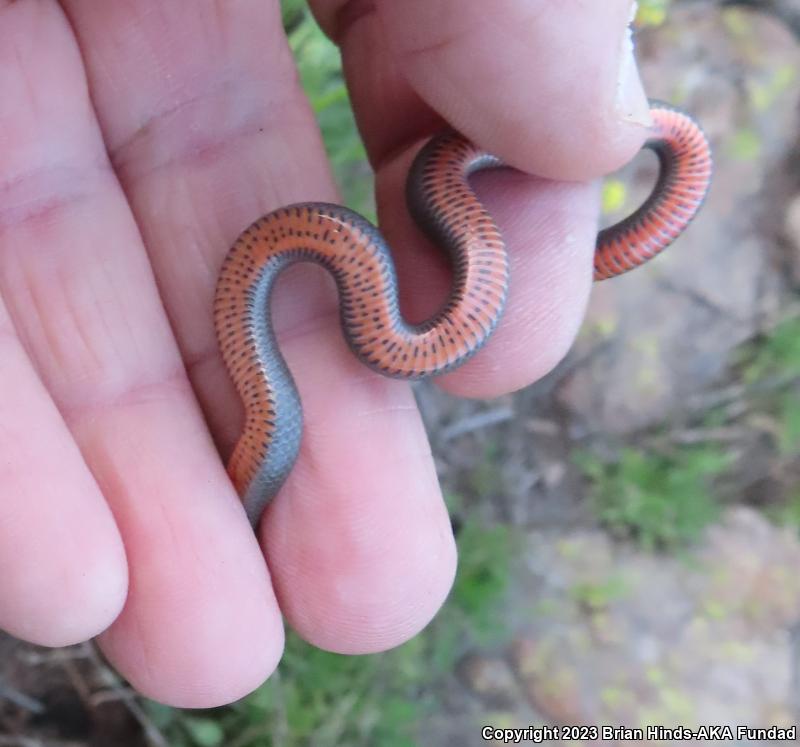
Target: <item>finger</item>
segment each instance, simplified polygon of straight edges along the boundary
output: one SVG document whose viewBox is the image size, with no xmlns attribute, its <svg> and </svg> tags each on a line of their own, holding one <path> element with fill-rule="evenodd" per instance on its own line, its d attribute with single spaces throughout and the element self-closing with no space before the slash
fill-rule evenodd
<svg viewBox="0 0 800 747">
<path fill-rule="evenodd" d="M 510 251 L 511 264 L 509 301 L 501 324 L 484 350 L 465 366 L 438 382 L 453 393 L 471 396 L 493 396 L 520 388 L 546 374 L 566 353 L 582 320 L 591 282 L 591 259 L 596 238 L 598 206 L 596 189 L 581 184 L 549 182 L 506 172 L 480 175 L 472 181 L 501 226 Z M 354 105 L 371 159 L 377 170 L 378 204 L 381 225 L 395 253 L 405 314 L 413 321 L 420 321 L 435 311 L 446 294 L 450 276 L 440 251 L 423 240 L 418 230 L 413 227 L 405 207 L 404 184 L 411 160 L 422 141 L 443 124 L 411 87 L 394 57 L 386 53 L 390 41 L 377 13 L 360 3 L 341 4 L 328 0 L 318 0 L 315 9 L 328 30 L 337 30 Z M 524 69 L 530 72 L 529 88 L 538 82 L 535 66 L 528 64 Z"/>
<path fill-rule="evenodd" d="M 156 5 L 151 2 L 69 3 L 88 66 L 92 88 L 110 151 L 145 237 L 159 284 L 194 384 L 223 443 L 229 444 L 241 429 L 240 407 L 222 367 L 210 319 L 217 268 L 235 236 L 259 215 L 289 202 L 337 199 L 313 115 L 300 89 L 276 6 L 253 2 Z M 445 597 L 453 575 L 454 545 L 422 429 L 408 386 L 379 379 L 355 362 L 339 331 L 336 298 L 328 277 L 299 267 L 289 283 L 282 280 L 272 307 L 282 349 L 297 379 L 307 418 L 304 445 L 296 470 L 262 523 L 264 545 L 276 590 L 288 620 L 310 641 L 336 650 L 368 650 L 397 644 L 424 625 Z M 417 547 L 428 547 L 424 560 L 414 553 Z M 359 594 L 341 594 L 342 589 L 359 589 Z M 370 532 L 356 530 L 369 522 Z"/>
<path fill-rule="evenodd" d="M 130 568 L 130 590 L 124 611 L 105 638 L 105 649 L 136 687 L 153 697 L 190 706 L 238 697 L 255 686 L 272 670 L 282 647 L 282 625 L 258 548 L 224 474 L 186 377 L 135 225 L 110 165 L 91 107 L 80 57 L 66 18 L 55 3 L 17 3 L 7 7 L 1 28 L 10 41 L 11 77 L 18 82 L 11 99 L 4 98 L 13 146 L 4 149 L 3 172 L 15 174 L 4 226 L 0 288 L 18 332 L 110 504 L 124 540 Z"/>
<path fill-rule="evenodd" d="M 105 629 L 121 611 L 127 588 L 127 573 L 123 547 L 113 518 L 68 431 L 16 337 L 4 306 L 0 307 L 0 504 L 0 627 L 13 635 L 41 645 L 57 646 L 73 644 L 87 639 Z M 5 237 L 9 213 L 0 209 L 0 256 L 7 251 Z M 4 51 L 10 48 L 7 35 L 0 31 L 0 69 Z M 0 75 L 0 97 L 6 102 L 7 81 Z M 0 139 L 5 129 L 3 107 L 0 102 Z M 13 190 L 0 189 L 4 204 Z M 6 10 L 0 10 L 0 27 L 7 18 Z"/>
<path fill-rule="evenodd" d="M 448 594 L 455 574 L 456 556 L 450 521 L 442 498 L 425 431 L 407 384 L 377 376 L 355 359 L 338 332 L 338 318 L 331 317 L 328 328 L 316 334 L 289 339 L 285 348 L 296 371 L 304 371 L 301 393 L 306 411 L 313 414 L 313 420 L 306 425 L 300 459 L 284 489 L 269 509 L 262 530 L 282 609 L 296 630 L 319 647 L 341 653 L 356 654 L 386 650 L 414 636 L 429 622 Z M 333 365 L 341 370 L 332 378 Z"/>
<path fill-rule="evenodd" d="M 17 336 L 5 303 L 0 299 L 0 568 L 0 627 L 20 637 L 45 645 L 63 645 L 85 640 L 108 626 L 121 610 L 127 590 L 127 571 L 121 539 L 105 502 L 57 410 Z M 58 205 L 52 201 L 36 202 L 36 180 L 66 174 L 35 157 L 37 139 L 39 153 L 47 149 L 47 139 L 35 123 L 20 115 L 20 109 L 38 106 L 53 111 L 66 105 L 57 84 L 50 99 L 36 89 L 43 65 L 28 35 L 34 32 L 55 58 L 69 51 L 43 15 L 30 6 L 0 3 L 0 290 L 4 293 L 12 284 L 35 305 L 47 306 L 48 296 L 39 294 L 20 253 L 48 254 L 48 223 Z M 26 241 L 35 233 L 36 243 Z"/>
<path fill-rule="evenodd" d="M 556 179 L 576 180 L 597 177 L 623 165 L 641 145 L 651 122 L 647 100 L 638 73 L 627 27 L 635 7 L 632 0 L 613 0 L 601 3 L 552 3 L 541 0 L 499 0 L 489 10 L 483 0 L 376 0 L 375 5 L 358 0 L 317 0 L 316 5 L 324 26 L 343 44 L 351 80 L 363 71 L 375 90 L 382 81 L 380 58 L 388 53 L 396 73 L 403 77 L 432 109 L 471 139 L 522 170 Z M 392 105 L 396 92 L 393 85 L 364 113 L 366 129 L 378 129 L 369 123 L 370 116 L 383 125 L 409 118 L 385 119 L 385 107 Z M 372 45 L 371 55 L 353 53 L 351 34 L 363 37 L 367 26 L 381 25 L 371 33 L 381 37 L 383 46 Z M 398 143 L 396 134 L 383 136 Z"/>
</svg>

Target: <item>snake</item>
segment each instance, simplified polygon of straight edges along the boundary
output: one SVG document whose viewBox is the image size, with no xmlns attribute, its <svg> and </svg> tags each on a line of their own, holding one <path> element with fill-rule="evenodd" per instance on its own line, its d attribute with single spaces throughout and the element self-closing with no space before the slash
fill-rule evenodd
<svg viewBox="0 0 800 747">
<path fill-rule="evenodd" d="M 253 527 L 285 481 L 298 457 L 303 429 L 303 412 L 296 384 L 279 349 L 270 314 L 270 296 L 277 278 L 286 267 L 302 261 L 319 264 L 332 275 L 338 290 L 341 325 L 346 343 L 361 362 L 383 376 L 411 380 L 444 374 L 465 363 L 486 343 L 499 322 L 508 296 L 509 270 L 507 250 L 501 231 L 470 185 L 469 176 L 480 170 L 505 167 L 504 162 L 454 130 L 446 130 L 432 136 L 413 160 L 406 183 L 406 202 L 410 214 L 423 233 L 448 254 L 453 273 L 449 294 L 433 317 L 419 324 L 408 323 L 400 312 L 396 272 L 391 252 L 379 229 L 361 215 L 341 205 L 313 202 L 284 206 L 256 220 L 238 236 L 221 264 L 214 299 L 214 324 L 221 355 L 244 407 L 244 427 L 228 461 L 228 472 Z M 713 165 L 709 141 L 692 116 L 664 102 L 650 100 L 652 126 L 644 147 L 656 152 L 660 171 L 651 194 L 631 216 L 599 232 L 594 258 L 594 280 L 613 278 L 647 262 L 668 247 L 696 216 L 709 189 Z"/>
</svg>

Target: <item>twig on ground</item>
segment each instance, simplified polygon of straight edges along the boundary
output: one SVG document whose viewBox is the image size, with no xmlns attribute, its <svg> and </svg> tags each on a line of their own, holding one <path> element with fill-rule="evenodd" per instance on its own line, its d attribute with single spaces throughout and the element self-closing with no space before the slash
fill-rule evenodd
<svg viewBox="0 0 800 747">
<path fill-rule="evenodd" d="M 50 666 L 68 659 L 80 660 L 90 658 L 83 645 L 57 649 L 53 649 L 41 651 L 33 650 L 23 650 L 17 653 L 17 658 L 28 666 Z"/>
<path fill-rule="evenodd" d="M 502 406 L 492 410 L 480 412 L 461 419 L 441 429 L 438 435 L 439 440 L 443 442 L 451 441 L 464 435 L 512 420 L 516 414 L 511 406 Z"/>
<path fill-rule="evenodd" d="M 657 282 L 657 286 L 676 295 L 684 297 L 696 305 L 708 311 L 716 316 L 726 319 L 735 324 L 740 325 L 748 322 L 748 319 L 737 315 L 730 309 L 720 305 L 706 294 L 699 290 L 686 285 L 680 284 L 673 281 L 666 277 L 661 277 Z"/>
<path fill-rule="evenodd" d="M 70 682 L 80 697 L 82 702 L 88 707 L 90 703 L 92 689 L 79 669 L 76 665 L 77 658 L 70 656 L 60 656 L 64 651 L 61 649 L 56 649 L 53 653 L 56 662 L 66 674 Z M 87 648 L 89 644 L 83 643 L 78 648 Z"/>
<path fill-rule="evenodd" d="M 12 687 L 6 683 L 0 677 L 0 700 L 5 700 L 13 704 L 22 709 L 34 714 L 42 714 L 45 710 L 45 706 L 38 700 Z"/>
<path fill-rule="evenodd" d="M 123 703 L 141 726 L 149 743 L 154 747 L 169 747 L 169 743 L 165 736 L 150 718 L 141 706 L 137 694 L 120 679 L 105 663 L 94 645 L 89 642 L 89 657 L 97 670 L 108 685 L 108 689 L 99 691 L 90 696 L 89 703 L 98 705 L 104 702 L 118 701 Z"/>
</svg>

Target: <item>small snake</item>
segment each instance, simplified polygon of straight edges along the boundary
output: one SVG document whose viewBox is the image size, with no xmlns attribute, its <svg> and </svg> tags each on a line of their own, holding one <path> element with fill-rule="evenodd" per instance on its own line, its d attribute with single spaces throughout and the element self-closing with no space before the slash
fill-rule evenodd
<svg viewBox="0 0 800 747">
<path fill-rule="evenodd" d="M 508 290 L 508 258 L 501 232 L 468 183 L 468 176 L 478 170 L 501 167 L 505 164 L 453 131 L 434 136 L 414 160 L 407 182 L 407 204 L 417 224 L 432 240 L 448 252 L 454 269 L 451 290 L 442 308 L 422 324 L 409 324 L 400 315 L 395 268 L 389 248 L 378 229 L 360 215 L 336 204 L 306 203 L 281 208 L 255 221 L 237 238 L 221 267 L 214 304 L 215 325 L 222 355 L 245 408 L 245 424 L 227 468 L 253 526 L 283 483 L 297 458 L 302 434 L 302 409 L 294 381 L 278 348 L 270 316 L 270 295 L 277 276 L 290 264 L 305 261 L 320 264 L 334 276 L 340 299 L 341 321 L 345 339 L 356 356 L 374 371 L 389 377 L 417 379 L 444 373 L 466 362 L 489 338 L 503 312 Z M 653 133 L 645 146 L 658 154 L 661 172 L 652 194 L 632 216 L 599 233 L 594 262 L 594 280 L 614 277 L 646 262 L 667 247 L 684 230 L 700 208 L 710 184 L 712 160 L 708 139 L 690 116 L 666 104 L 652 101 Z"/>
</svg>

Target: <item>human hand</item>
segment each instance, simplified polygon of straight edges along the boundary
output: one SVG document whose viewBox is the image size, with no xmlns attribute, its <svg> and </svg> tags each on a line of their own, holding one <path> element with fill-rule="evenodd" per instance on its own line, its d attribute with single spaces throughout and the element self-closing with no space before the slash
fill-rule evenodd
<svg viewBox="0 0 800 747">
<path fill-rule="evenodd" d="M 282 615 L 310 643 L 347 654 L 383 650 L 414 636 L 436 612 L 450 588 L 455 566 L 454 544 L 427 442 L 408 384 L 375 376 L 352 357 L 338 330 L 337 302 L 329 280 L 312 267 L 293 270 L 278 289 L 273 317 L 303 398 L 307 425 L 300 459 L 282 493 L 267 511 L 256 543 L 217 451 L 227 454 L 241 427 L 240 408 L 217 351 L 210 311 L 217 271 L 230 242 L 250 220 L 285 203 L 338 200 L 313 117 L 298 85 L 276 5 L 244 0 L 208 2 L 63 2 L 0 4 L 0 377 L 0 627 L 42 645 L 65 645 L 97 635 L 104 652 L 133 685 L 150 697 L 180 706 L 212 706 L 238 698 L 264 681 L 281 657 Z M 323 26 L 342 46 L 353 101 L 378 181 L 379 209 L 413 319 L 426 315 L 446 293 L 447 274 L 407 217 L 402 195 L 407 167 L 419 144 L 442 124 L 436 112 L 479 144 L 523 170 L 551 178 L 589 180 L 630 159 L 646 135 L 647 103 L 633 68 L 618 87 L 628 2 L 549 4 L 502 0 L 488 14 L 480 0 L 317 0 L 315 10 Z M 472 362 L 438 382 L 453 393 L 488 398 L 540 378 L 564 355 L 579 325 L 590 286 L 597 213 L 596 188 L 497 172 L 479 175 L 477 188 L 507 236 L 513 284 L 504 320 L 489 344 Z"/>
</svg>

